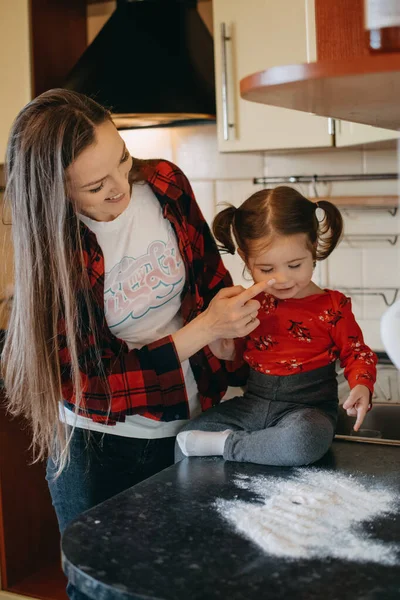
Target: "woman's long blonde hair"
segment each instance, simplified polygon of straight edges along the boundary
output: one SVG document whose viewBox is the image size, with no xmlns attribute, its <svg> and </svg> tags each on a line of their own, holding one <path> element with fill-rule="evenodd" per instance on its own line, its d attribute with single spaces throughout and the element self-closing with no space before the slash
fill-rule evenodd
<svg viewBox="0 0 400 600">
<path fill-rule="evenodd" d="M 6 183 L 5 200 L 11 204 L 14 253 L 15 281 L 14 300 L 2 360 L 2 367 L 9 411 L 14 415 L 23 415 L 32 427 L 34 460 L 40 460 L 52 454 L 60 473 L 68 461 L 70 436 L 68 428 L 59 420 L 59 403 L 62 398 L 60 365 L 58 355 L 58 324 L 61 315 L 64 322 L 68 349 L 71 361 L 70 377 L 78 407 L 82 394 L 78 360 L 82 313 L 78 309 L 77 296 L 78 290 L 83 290 L 83 301 L 88 312 L 92 333 L 96 334 L 92 316 L 90 288 L 83 259 L 79 222 L 76 211 L 67 194 L 66 170 L 82 151 L 95 142 L 95 128 L 111 118 L 109 112 L 93 100 L 77 93 L 61 89 L 55 89 L 44 93 L 24 107 L 14 122 L 9 139 L 6 160 Z"/>
</svg>

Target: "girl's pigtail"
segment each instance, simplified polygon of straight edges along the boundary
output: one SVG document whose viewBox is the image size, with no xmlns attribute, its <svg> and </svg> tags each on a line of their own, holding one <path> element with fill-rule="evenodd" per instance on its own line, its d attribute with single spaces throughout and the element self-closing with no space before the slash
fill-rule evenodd
<svg viewBox="0 0 400 600">
<path fill-rule="evenodd" d="M 236 211 L 237 209 L 231 205 L 226 208 L 217 214 L 213 221 L 212 228 L 213 233 L 218 243 L 219 250 L 226 253 L 235 254 L 236 247 L 233 239 L 232 232 L 233 224 Z"/>
<path fill-rule="evenodd" d="M 324 218 L 319 222 L 317 260 L 324 260 L 331 254 L 338 244 L 341 238 L 343 230 L 343 218 L 338 208 L 332 203 L 328 201 L 322 200 L 317 202 L 317 208 L 321 208 L 324 212 Z"/>
</svg>

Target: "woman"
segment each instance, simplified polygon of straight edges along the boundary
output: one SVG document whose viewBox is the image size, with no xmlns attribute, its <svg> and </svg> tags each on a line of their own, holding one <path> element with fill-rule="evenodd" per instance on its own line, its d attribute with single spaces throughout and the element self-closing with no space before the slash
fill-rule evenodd
<svg viewBox="0 0 400 600">
<path fill-rule="evenodd" d="M 76 515 L 173 463 L 174 438 L 187 419 L 219 402 L 230 382 L 240 384 L 247 376 L 243 365 L 230 375 L 225 364 L 214 357 L 207 346 L 219 338 L 244 337 L 257 326 L 258 301 L 251 299 L 266 287 L 262 284 L 245 291 L 239 286 L 231 287 L 231 279 L 221 261 L 213 239 L 197 205 L 187 179 L 179 169 L 165 160 L 145 162 L 132 159 L 112 122 L 109 112 L 89 98 L 64 90 L 51 90 L 36 98 L 20 112 L 11 131 L 6 160 L 6 197 L 12 207 L 15 264 L 15 287 L 14 302 L 2 361 L 10 412 L 24 415 L 31 424 L 36 459 L 48 458 L 47 477 L 61 532 Z M 68 595 L 75 599 L 83 596 L 69 584 Z"/>
</svg>

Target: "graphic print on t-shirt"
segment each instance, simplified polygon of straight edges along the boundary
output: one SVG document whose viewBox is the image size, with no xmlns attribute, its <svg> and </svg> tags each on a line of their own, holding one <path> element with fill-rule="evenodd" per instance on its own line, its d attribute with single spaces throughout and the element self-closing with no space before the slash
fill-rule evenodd
<svg viewBox="0 0 400 600">
<path fill-rule="evenodd" d="M 104 257 L 104 305 L 107 324 L 112 334 L 126 343 L 129 351 L 138 350 L 155 341 L 174 334 L 184 325 L 181 310 L 181 294 L 185 286 L 186 278 L 185 260 L 181 255 L 175 230 L 169 220 L 164 217 L 162 206 L 149 184 L 133 184 L 130 204 L 114 221 L 98 222 L 84 215 L 78 217 L 95 235 Z M 66 410 L 67 422 L 71 425 L 115 435 L 149 439 L 175 436 L 186 420 L 167 421 L 156 421 L 137 414 L 127 415 L 124 422 L 119 422 L 111 428 Z M 190 415 L 195 418 L 201 411 L 197 384 L 188 359 L 181 363 L 189 403 Z"/>
<path fill-rule="evenodd" d="M 150 311 L 160 307 L 169 302 L 179 294 L 182 290 L 185 278 L 185 270 L 183 262 L 177 250 L 177 244 L 171 229 L 168 235 L 167 243 L 157 240 L 150 243 L 146 253 L 137 258 L 126 256 L 105 275 L 105 312 L 110 328 L 118 326 L 127 319 L 139 319 L 144 316 Z"/>
</svg>

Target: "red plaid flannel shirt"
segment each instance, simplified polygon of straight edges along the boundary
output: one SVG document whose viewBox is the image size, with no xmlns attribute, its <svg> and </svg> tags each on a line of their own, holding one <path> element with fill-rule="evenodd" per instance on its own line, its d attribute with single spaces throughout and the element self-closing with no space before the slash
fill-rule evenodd
<svg viewBox="0 0 400 600">
<path fill-rule="evenodd" d="M 101 361 L 95 352 L 94 337 L 90 329 L 85 309 L 80 310 L 81 332 L 79 343 L 79 361 L 83 394 L 78 413 L 99 422 L 111 425 L 124 420 L 126 415 L 139 414 L 153 419 L 166 421 L 189 418 L 188 402 L 181 365 L 171 336 L 167 336 L 143 347 L 139 350 L 129 350 L 125 342 L 115 337 L 108 328 L 104 313 L 104 257 L 94 234 L 82 224 L 82 237 L 85 261 L 93 294 L 92 308 L 98 329 L 98 343 L 101 353 Z M 181 312 L 185 325 L 206 308 L 211 300 L 221 288 L 232 285 L 232 280 L 222 262 L 214 240 L 197 204 L 187 178 L 176 166 L 166 161 L 151 161 L 143 167 L 144 177 L 161 204 L 164 217 L 169 220 L 176 234 L 180 251 L 186 267 L 186 284 L 181 297 Z M 202 409 L 205 410 L 218 403 L 225 393 L 227 386 L 244 384 L 247 378 L 248 367 L 243 361 L 227 367 L 224 362 L 216 359 L 207 346 L 191 357 L 190 361 L 199 390 Z M 59 352 L 64 402 L 67 407 L 74 409 L 74 396 L 70 374 L 70 358 L 66 343 L 64 324 L 61 318 L 59 332 Z"/>
</svg>

